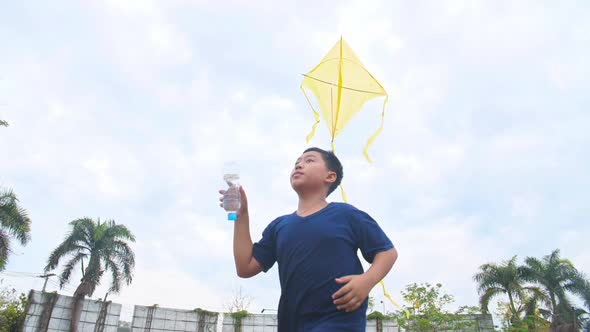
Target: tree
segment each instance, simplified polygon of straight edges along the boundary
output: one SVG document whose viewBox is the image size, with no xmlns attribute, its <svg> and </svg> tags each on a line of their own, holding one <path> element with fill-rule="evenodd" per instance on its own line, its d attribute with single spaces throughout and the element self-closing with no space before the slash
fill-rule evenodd
<svg viewBox="0 0 590 332">
<path fill-rule="evenodd" d="M 500 264 L 491 263 L 487 263 L 480 266 L 479 272 L 474 275 L 480 297 L 479 301 L 481 309 L 483 313 L 489 313 L 488 305 L 491 300 L 496 297 L 502 295 L 507 295 L 508 299 L 508 305 L 510 316 L 509 320 L 511 325 L 520 325 L 520 315 L 526 302 L 525 299 L 527 293 L 531 294 L 536 299 L 545 299 L 542 293 L 539 289 L 532 287 L 523 287 L 525 280 L 522 271 L 516 263 L 517 256 L 513 256 L 511 259 Z"/>
<path fill-rule="evenodd" d="M 0 126 L 3 126 L 8 127 L 9 124 L 7 124 L 9 123 L 3 120 L 0 120 Z"/>
<path fill-rule="evenodd" d="M 548 299 L 547 304 L 549 306 L 548 310 L 551 314 L 551 326 L 555 327 L 564 323 L 572 323 L 576 318 L 575 310 L 573 310 L 568 294 L 575 293 L 581 294 L 588 283 L 583 276 L 574 266 L 571 261 L 561 258 L 559 249 L 555 249 L 551 254 L 545 256 L 540 260 L 533 257 L 527 257 L 525 260 L 525 266 L 521 267 L 523 278 L 527 281 L 539 285 L 546 294 Z"/>
<path fill-rule="evenodd" d="M 473 314 L 480 310 L 476 307 L 461 307 L 455 312 L 448 312 L 444 307 L 454 302 L 454 296 L 442 292 L 442 285 L 439 283 L 434 286 L 428 283 L 418 284 L 414 283 L 406 286 L 404 291 L 402 291 L 402 296 L 406 304 L 402 310 L 394 314 L 394 318 L 398 321 L 399 327 L 405 330 L 421 332 L 432 331 L 456 331 L 468 328 L 474 323 L 463 320 L 466 314 Z M 409 317 L 406 316 L 404 310 L 410 313 Z"/>
<path fill-rule="evenodd" d="M 534 294 L 524 293 L 522 298 L 515 299 L 515 306 L 517 310 L 518 321 L 514 322 L 510 303 L 501 301 L 497 303 L 497 309 L 496 314 L 500 319 L 502 323 L 502 331 L 516 332 L 523 331 L 549 331 L 549 326 L 548 317 L 545 311 L 539 309 L 538 304 L 541 300 Z"/>
<path fill-rule="evenodd" d="M 95 221 L 89 218 L 82 218 L 70 222 L 71 230 L 62 243 L 51 253 L 44 271 L 48 272 L 57 268 L 61 260 L 68 256 L 72 257 L 64 266 L 60 276 L 60 287 L 64 286 L 70 279 L 72 272 L 77 265 L 81 264 L 82 277 L 79 285 L 73 294 L 72 315 L 70 327 L 70 331 L 76 332 L 80 318 L 82 306 L 82 302 L 86 296 L 92 296 L 95 289 L 99 284 L 104 272 L 111 271 L 112 281 L 108 293 L 118 293 L 121 289 L 121 285 L 123 281 L 128 285 L 132 283 L 132 271 L 135 265 L 134 253 L 127 242 L 135 242 L 135 237 L 124 225 L 118 224 L 111 220 L 105 222 Z M 84 259 L 87 259 L 88 265 L 84 267 Z"/>
<path fill-rule="evenodd" d="M 585 326 L 586 330 L 590 330 L 590 281 L 586 278 L 584 274 L 580 272 L 577 278 L 583 280 L 578 280 L 573 284 L 575 285 L 571 291 L 575 294 L 579 296 L 582 300 L 586 309 L 585 311 L 579 309 L 579 316 L 580 321 L 578 326 Z"/>
<path fill-rule="evenodd" d="M 10 190 L 0 190 L 0 271 L 4 270 L 11 250 L 10 237 L 15 237 L 22 246 L 26 245 L 30 239 L 30 233 L 31 221 L 23 208 L 19 206 L 19 201 L 15 194 Z"/>
<path fill-rule="evenodd" d="M 369 295 L 368 304 L 368 310 L 369 312 L 373 312 L 374 310 L 374 297 L 370 296 Z"/>
<path fill-rule="evenodd" d="M 238 289 L 234 290 L 232 295 L 230 299 L 225 302 L 224 306 L 225 310 L 230 313 L 243 312 L 247 312 L 252 301 L 251 297 L 243 293 L 241 285 Z"/>
<path fill-rule="evenodd" d="M 0 332 L 21 332 L 26 313 L 25 311 L 27 307 L 27 297 L 21 293 L 18 297 L 15 289 L 2 289 L 0 292 Z"/>
</svg>

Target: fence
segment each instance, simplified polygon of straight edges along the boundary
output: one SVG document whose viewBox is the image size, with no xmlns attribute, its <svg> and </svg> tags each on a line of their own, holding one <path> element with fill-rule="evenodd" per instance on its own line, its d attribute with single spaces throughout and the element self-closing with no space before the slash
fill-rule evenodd
<svg viewBox="0 0 590 332">
<path fill-rule="evenodd" d="M 23 329 L 24 332 L 50 332 L 69 331 L 71 315 L 72 297 L 64 296 L 54 293 L 44 293 L 32 290 L 29 294 L 26 314 Z M 114 303 L 88 299 L 83 301 L 82 306 L 82 310 L 78 332 L 117 332 L 119 322 L 119 318 L 122 306 Z"/>
<path fill-rule="evenodd" d="M 208 311 L 199 309 L 191 310 L 164 308 L 156 306 L 149 306 L 135 305 L 131 324 L 125 327 L 121 326 L 119 319 L 122 308 L 121 304 L 87 299 L 84 300 L 78 332 L 120 332 L 124 331 L 137 332 L 277 332 L 277 317 L 273 314 L 249 314 L 241 316 Z M 44 293 L 32 290 L 29 294 L 29 302 L 24 323 L 23 332 L 69 332 L 72 302 L 74 298 L 53 293 Z M 493 323 L 491 315 L 467 315 L 464 320 L 473 321 L 472 327 L 469 331 L 487 332 L 494 331 Z M 368 320 L 366 332 L 401 332 L 394 321 L 384 321 Z"/>
</svg>

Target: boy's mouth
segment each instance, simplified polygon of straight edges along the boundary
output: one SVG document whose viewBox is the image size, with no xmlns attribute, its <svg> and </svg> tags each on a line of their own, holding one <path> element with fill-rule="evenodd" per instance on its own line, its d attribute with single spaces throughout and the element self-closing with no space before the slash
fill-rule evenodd
<svg viewBox="0 0 590 332">
<path fill-rule="evenodd" d="M 304 174 L 303 173 L 303 172 L 294 172 L 292 176 L 293 177 L 299 176 Z"/>
</svg>

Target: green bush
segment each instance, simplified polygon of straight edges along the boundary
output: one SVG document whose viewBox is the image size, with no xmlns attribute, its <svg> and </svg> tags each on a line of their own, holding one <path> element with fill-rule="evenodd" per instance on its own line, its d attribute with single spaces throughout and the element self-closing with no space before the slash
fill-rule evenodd
<svg viewBox="0 0 590 332">
<path fill-rule="evenodd" d="M 11 290 L 4 290 L 0 291 L 0 332 L 21 332 L 25 317 L 28 300 L 24 293 L 17 296 L 15 288 Z"/>
</svg>

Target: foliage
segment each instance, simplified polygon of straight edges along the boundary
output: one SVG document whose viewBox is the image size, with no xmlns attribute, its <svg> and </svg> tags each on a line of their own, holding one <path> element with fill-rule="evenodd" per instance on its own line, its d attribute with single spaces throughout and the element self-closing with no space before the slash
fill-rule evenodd
<svg viewBox="0 0 590 332">
<path fill-rule="evenodd" d="M 543 332 L 549 330 L 549 323 L 543 316 L 539 310 L 536 310 L 532 312 L 524 310 L 524 313 L 521 309 L 518 313 L 520 319 L 515 322 L 511 322 L 512 314 L 509 303 L 500 301 L 497 304 L 496 316 L 500 317 L 501 325 L 501 331 L 506 332 L 526 332 L 530 331 Z M 523 307 L 518 301 L 517 306 L 525 308 Z M 524 315 L 524 317 L 520 317 L 520 315 Z"/>
<path fill-rule="evenodd" d="M 585 293 L 588 292 L 588 280 L 574 266 L 572 262 L 567 259 L 561 258 L 559 249 L 557 249 L 540 259 L 528 256 L 525 260 L 525 264 L 521 269 L 525 280 L 533 284 L 537 285 L 545 296 L 544 304 L 548 305 L 546 310 L 551 313 L 551 321 L 553 326 L 566 323 L 571 323 L 578 319 L 580 311 L 571 305 L 570 296 L 572 294 L 580 295 L 583 299 Z"/>
<path fill-rule="evenodd" d="M 69 281 L 73 270 L 80 263 L 82 267 L 82 284 L 87 288 L 81 291 L 84 296 L 93 294 L 94 289 L 99 284 L 104 271 L 111 270 L 112 282 L 108 292 L 119 293 L 123 280 L 128 286 L 132 281 L 132 273 L 135 263 L 134 253 L 127 242 L 135 242 L 135 237 L 124 225 L 118 224 L 111 220 L 105 222 L 95 221 L 89 218 L 82 218 L 70 222 L 71 230 L 62 243 L 55 249 L 51 253 L 45 268 L 45 273 L 58 267 L 61 260 L 68 256 L 72 257 L 65 265 L 60 276 L 60 286 L 62 287 Z M 84 269 L 84 259 L 88 259 L 88 265 Z"/>
<path fill-rule="evenodd" d="M 200 331 L 205 329 L 207 326 L 207 324 L 211 324 L 211 319 L 216 319 L 218 313 L 199 308 L 192 310 L 197 313 L 198 321 L 197 329 Z"/>
<path fill-rule="evenodd" d="M 0 332 L 21 332 L 25 317 L 28 299 L 22 292 L 18 297 L 15 289 L 8 290 L 7 288 L 0 291 Z"/>
<path fill-rule="evenodd" d="M 0 271 L 4 270 L 11 248 L 10 238 L 12 237 L 16 238 L 21 245 L 25 245 L 30 241 L 31 221 L 28 216 L 26 210 L 21 207 L 15 194 L 10 190 L 0 190 Z"/>
<path fill-rule="evenodd" d="M 468 328 L 475 323 L 464 320 L 466 314 L 473 314 L 479 311 L 477 307 L 462 307 L 455 312 L 449 312 L 444 308 L 455 301 L 453 296 L 442 292 L 442 286 L 439 282 L 434 286 L 428 283 L 418 284 L 414 283 L 406 286 L 402 294 L 403 299 L 407 304 L 403 306 L 410 314 L 409 319 L 402 310 L 392 315 L 397 320 L 399 327 L 405 330 L 418 331 L 434 331 L 449 330 L 454 331 Z"/>
<path fill-rule="evenodd" d="M 384 314 L 379 311 L 374 311 L 367 315 L 367 320 L 391 320 L 392 318 L 391 316 L 387 315 Z"/>
<path fill-rule="evenodd" d="M 477 289 L 480 296 L 479 302 L 482 312 L 488 313 L 488 304 L 492 298 L 505 294 L 508 298 L 508 320 L 512 326 L 520 322 L 519 313 L 517 302 L 524 297 L 525 290 L 522 284 L 525 282 L 523 274 L 516 262 L 517 257 L 513 256 L 510 260 L 500 263 L 502 264 L 489 263 L 481 265 L 478 272 L 473 277 L 477 284 Z"/>
<path fill-rule="evenodd" d="M 4 126 L 7 127 L 9 126 L 8 122 L 4 121 L 5 120 L 0 120 L 0 126 Z"/>
<path fill-rule="evenodd" d="M 516 255 L 509 260 L 500 264 L 490 263 L 482 265 L 474 278 L 478 285 L 478 291 L 480 295 L 480 304 L 483 312 L 487 312 L 489 301 L 496 296 L 505 295 L 508 301 L 498 303 L 498 309 L 497 313 L 502 322 L 503 331 L 545 331 L 551 327 L 555 328 L 560 325 L 573 325 L 580 326 L 585 324 L 586 311 L 572 306 L 571 295 L 578 295 L 589 308 L 590 283 L 582 273 L 576 269 L 571 261 L 561 258 L 558 249 L 554 251 L 540 259 L 528 256 L 524 261 L 525 265 L 519 266 L 516 262 Z"/>
<path fill-rule="evenodd" d="M 253 299 L 248 295 L 244 293 L 242 287 L 238 287 L 240 288 L 234 290 L 230 299 L 224 303 L 224 307 L 227 312 L 232 313 L 243 311 L 247 311 Z"/>
<path fill-rule="evenodd" d="M 218 313 L 214 312 L 199 308 L 195 308 L 193 311 L 200 314 L 209 315 L 215 315 Z"/>
<path fill-rule="evenodd" d="M 244 293 L 242 287 L 237 288 L 239 289 L 234 289 L 231 298 L 223 305 L 233 319 L 235 332 L 240 332 L 241 330 L 242 319 L 249 315 L 248 311 L 252 298 Z"/>
<path fill-rule="evenodd" d="M 108 292 L 116 293 L 120 291 L 122 281 L 129 285 L 132 281 L 132 271 L 135 265 L 134 253 L 127 242 L 135 242 L 135 237 L 124 225 L 116 224 L 112 219 L 105 222 L 95 221 L 89 218 L 82 218 L 70 222 L 71 230 L 62 243 L 55 249 L 51 253 L 45 268 L 45 272 L 56 269 L 63 258 L 70 256 L 70 260 L 64 265 L 60 278 L 60 287 L 64 286 L 71 278 L 73 269 L 80 263 L 82 274 L 81 281 L 73 295 L 74 299 L 71 312 L 70 331 L 74 332 L 78 331 L 78 326 L 82 311 L 82 300 L 87 296 L 92 296 L 102 277 L 104 272 L 111 271 L 112 281 Z M 88 264 L 84 268 L 84 259 L 88 259 Z"/>
<path fill-rule="evenodd" d="M 247 310 L 240 310 L 242 311 L 232 312 L 231 311 L 230 315 L 233 319 L 234 325 L 234 331 L 237 332 L 241 332 L 242 322 L 242 320 L 248 316 L 249 314 Z"/>
<path fill-rule="evenodd" d="M 374 297 L 370 296 L 369 295 L 368 304 L 368 310 L 369 312 L 373 312 L 374 310 Z"/>
</svg>

